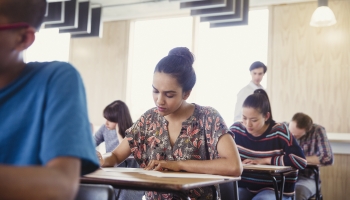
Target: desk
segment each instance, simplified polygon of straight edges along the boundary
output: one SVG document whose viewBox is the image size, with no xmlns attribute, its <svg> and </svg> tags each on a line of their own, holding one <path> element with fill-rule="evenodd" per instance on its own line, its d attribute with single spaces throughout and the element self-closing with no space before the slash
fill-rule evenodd
<svg viewBox="0 0 350 200">
<path fill-rule="evenodd" d="M 307 168 L 311 169 L 314 172 L 315 176 L 316 192 L 316 200 L 320 200 L 321 198 L 321 196 L 319 188 L 319 167 L 323 165 L 317 164 L 308 163 L 306 167 Z"/>
<path fill-rule="evenodd" d="M 240 177 L 223 176 L 206 174 L 201 174 L 181 172 L 169 172 L 165 171 L 161 172 L 157 171 L 149 171 L 139 168 L 104 168 L 81 177 L 80 182 L 82 183 L 105 184 L 109 184 L 116 188 L 122 189 L 143 190 L 167 192 L 176 194 L 183 199 L 187 199 L 187 194 L 186 190 L 230 182 L 234 182 L 234 190 L 236 199 L 238 200 L 238 190 L 237 181 L 240 180 Z"/>
<path fill-rule="evenodd" d="M 276 200 L 282 200 L 285 182 L 285 173 L 291 172 L 291 171 L 295 170 L 293 167 L 289 166 L 283 166 L 263 165 L 253 165 L 243 164 L 243 173 L 254 173 L 265 174 L 270 178 L 272 179 L 274 187 L 275 192 Z M 280 195 L 278 195 L 278 186 L 276 178 L 275 177 L 277 176 L 281 176 L 281 184 Z"/>
</svg>

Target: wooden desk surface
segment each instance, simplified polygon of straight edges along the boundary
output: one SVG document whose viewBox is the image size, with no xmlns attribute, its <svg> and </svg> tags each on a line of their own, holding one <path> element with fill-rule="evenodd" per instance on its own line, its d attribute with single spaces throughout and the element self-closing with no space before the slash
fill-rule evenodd
<svg viewBox="0 0 350 200">
<path fill-rule="evenodd" d="M 320 167 L 324 165 L 319 164 L 309 163 L 307 163 L 307 167 Z"/>
<path fill-rule="evenodd" d="M 294 168 L 290 166 L 283 166 L 265 165 L 255 165 L 243 164 L 244 173 L 245 172 L 263 173 L 272 173 L 270 174 L 286 172 L 293 170 L 294 170 Z"/>
<path fill-rule="evenodd" d="M 168 191 L 180 191 L 187 190 L 195 188 L 209 186 L 229 182 L 236 181 L 240 180 L 240 177 L 235 177 L 214 175 L 204 174 L 200 174 L 181 172 L 169 172 L 149 171 L 138 168 L 104 168 L 96 171 L 90 174 L 84 176 L 80 179 L 82 183 L 107 184 L 111 185 L 116 188 L 125 189 L 147 190 Z"/>
</svg>

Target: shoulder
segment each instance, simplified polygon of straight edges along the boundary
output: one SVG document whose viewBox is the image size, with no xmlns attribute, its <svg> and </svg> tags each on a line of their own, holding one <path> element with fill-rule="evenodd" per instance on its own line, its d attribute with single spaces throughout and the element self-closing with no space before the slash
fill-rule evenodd
<svg viewBox="0 0 350 200">
<path fill-rule="evenodd" d="M 199 113 L 201 114 L 210 115 L 208 114 L 220 115 L 218 111 L 214 108 L 209 106 L 201 106 L 197 104 L 194 104 Z"/>
<path fill-rule="evenodd" d="M 240 90 L 237 94 L 238 99 L 239 98 L 242 97 L 240 98 L 245 98 L 251 94 L 253 94 L 254 90 L 249 84 L 247 85 Z"/>
<path fill-rule="evenodd" d="M 48 73 L 63 72 L 72 72 L 77 73 L 77 70 L 70 64 L 66 62 L 52 61 L 54 62 L 31 62 L 27 64 L 29 68 L 38 70 L 44 73 Z"/>
<path fill-rule="evenodd" d="M 229 129 L 233 132 L 235 132 L 244 133 L 246 129 L 245 128 L 243 124 L 241 123 L 243 122 L 235 122 L 234 125 L 233 123 Z"/>
<path fill-rule="evenodd" d="M 64 62 L 55 61 L 53 62 L 31 62 L 27 64 L 27 69 L 26 69 L 31 75 L 35 77 L 35 80 L 40 80 L 41 84 L 43 81 L 52 82 L 57 82 L 55 81 L 62 82 L 70 82 L 73 80 L 81 80 L 81 77 L 79 73 L 71 64 Z"/>
<path fill-rule="evenodd" d="M 291 141 L 293 137 L 292 136 L 289 130 L 287 125 L 284 123 L 277 123 L 273 122 L 276 124 L 274 124 L 269 132 L 266 137 L 276 137 L 286 139 L 287 141 Z"/>
<path fill-rule="evenodd" d="M 326 131 L 324 127 L 320 125 L 316 124 L 313 124 L 312 129 L 307 133 L 312 135 L 321 134 L 326 134 Z"/>
<path fill-rule="evenodd" d="M 289 134 L 289 130 L 287 124 L 283 122 L 278 122 L 280 123 L 275 123 L 272 127 L 270 132 L 273 133 L 285 133 Z"/>
<path fill-rule="evenodd" d="M 160 119 L 163 118 L 159 113 L 157 108 L 155 107 L 153 107 L 142 114 L 137 121 L 137 123 L 135 123 L 135 125 L 140 126 L 146 125 L 158 120 L 162 120 Z"/>
<path fill-rule="evenodd" d="M 320 129 L 324 130 L 326 129 L 322 126 L 317 124 L 313 124 L 313 128 L 317 130 L 321 130 Z"/>
</svg>

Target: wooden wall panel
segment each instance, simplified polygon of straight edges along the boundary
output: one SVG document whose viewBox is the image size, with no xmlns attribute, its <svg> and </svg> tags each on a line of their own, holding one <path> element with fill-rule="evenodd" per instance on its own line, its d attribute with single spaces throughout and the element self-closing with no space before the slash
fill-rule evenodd
<svg viewBox="0 0 350 200">
<path fill-rule="evenodd" d="M 111 102 L 118 99 L 125 101 L 126 97 L 126 83 L 128 54 L 129 38 L 129 21 L 116 21 L 114 22 L 105 22 L 103 26 L 103 38 L 98 38 L 94 37 L 88 38 L 79 38 L 71 39 L 70 52 L 70 62 L 78 69 L 82 76 L 85 86 L 87 94 L 88 106 L 90 121 L 95 125 L 101 126 L 105 121 L 102 115 L 103 109 Z"/>
<path fill-rule="evenodd" d="M 271 27 L 273 36 L 270 41 L 271 55 L 269 66 L 268 87 L 274 116 L 277 121 L 282 121 L 289 120 L 295 112 L 301 111 L 311 115 L 314 121 L 325 126 L 326 130 L 330 132 L 350 132 L 350 107 L 349 103 L 350 99 L 350 1 L 330 1 L 329 5 L 335 13 L 338 23 L 333 26 L 322 28 L 317 28 L 309 26 L 309 22 L 312 14 L 316 7 L 316 3 L 306 3 L 283 5 L 272 7 L 272 23 Z"/>
<path fill-rule="evenodd" d="M 321 178 L 322 182 L 321 187 L 323 196 L 323 200 L 348 199 L 350 199 L 350 192 L 349 188 L 350 182 L 350 172 L 349 168 L 350 164 L 350 155 L 339 155 L 341 154 L 335 155 L 335 157 L 334 166 L 322 167 L 321 168 Z"/>
<path fill-rule="evenodd" d="M 275 120 L 280 121 L 288 121 L 295 112 L 304 112 L 310 115 L 316 123 L 323 125 L 328 132 L 342 133 L 350 133 L 350 0 L 335 0 L 329 2 L 329 6 L 336 15 L 337 24 L 329 27 L 317 28 L 309 26 L 311 15 L 317 6 L 316 2 L 270 6 L 269 64 L 268 91 Z M 322 190 L 323 200 L 348 199 L 350 195 L 349 187 L 350 183 L 350 155 L 340 155 L 335 155 L 335 161 L 333 166 L 321 167 Z"/>
</svg>

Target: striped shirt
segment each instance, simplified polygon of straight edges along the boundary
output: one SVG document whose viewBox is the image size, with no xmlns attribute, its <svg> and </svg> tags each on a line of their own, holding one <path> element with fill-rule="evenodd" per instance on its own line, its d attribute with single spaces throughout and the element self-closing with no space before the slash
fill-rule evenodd
<svg viewBox="0 0 350 200">
<path fill-rule="evenodd" d="M 304 169 L 307 164 L 305 157 L 300 147 L 297 143 L 295 139 L 291 134 L 285 124 L 277 124 L 273 121 L 266 131 L 261 136 L 255 137 L 248 133 L 242 122 L 236 122 L 229 128 L 235 135 L 235 139 L 240 155 L 242 161 L 246 159 L 259 159 L 269 157 L 271 157 L 271 165 L 284 166 L 291 166 L 297 169 Z M 239 182 L 239 187 L 246 188 L 253 193 L 258 193 L 263 190 L 274 190 L 273 184 L 270 178 L 260 174 L 243 173 Z M 284 191 L 284 195 L 290 196 L 294 195 L 295 184 L 297 179 L 297 173 L 292 173 L 286 176 L 286 179 Z"/>
</svg>

